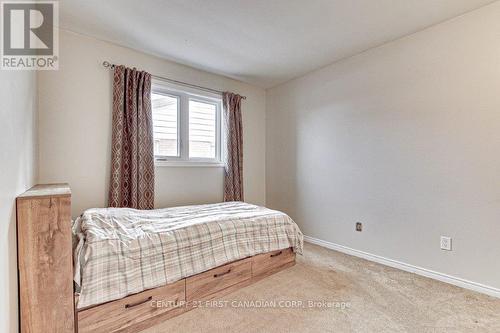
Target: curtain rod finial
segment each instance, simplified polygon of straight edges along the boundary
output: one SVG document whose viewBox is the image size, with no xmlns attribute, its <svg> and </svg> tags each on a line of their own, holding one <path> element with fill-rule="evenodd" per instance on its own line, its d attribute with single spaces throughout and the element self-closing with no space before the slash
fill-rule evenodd
<svg viewBox="0 0 500 333">
<path fill-rule="evenodd" d="M 101 64 L 106 68 L 110 68 L 114 69 L 115 67 L 115 65 L 110 63 L 111 62 L 105 61 Z"/>
</svg>

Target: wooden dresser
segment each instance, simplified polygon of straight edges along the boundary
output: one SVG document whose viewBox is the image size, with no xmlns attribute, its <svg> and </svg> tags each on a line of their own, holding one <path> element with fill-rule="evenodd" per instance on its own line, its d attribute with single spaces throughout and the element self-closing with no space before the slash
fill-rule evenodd
<svg viewBox="0 0 500 333">
<path fill-rule="evenodd" d="M 72 252 L 71 219 L 71 192 L 68 184 L 52 184 L 48 185 L 37 185 L 17 198 L 17 228 L 18 250 L 19 288 L 20 320 L 20 329 L 22 333 L 57 333 L 74 332 L 74 310 Z"/>
</svg>

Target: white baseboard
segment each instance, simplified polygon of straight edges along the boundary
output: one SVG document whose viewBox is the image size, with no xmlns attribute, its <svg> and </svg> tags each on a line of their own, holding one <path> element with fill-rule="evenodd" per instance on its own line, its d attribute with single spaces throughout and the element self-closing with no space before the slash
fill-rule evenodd
<svg viewBox="0 0 500 333">
<path fill-rule="evenodd" d="M 376 255 L 358 250 L 341 245 L 319 239 L 308 236 L 304 236 L 304 241 L 330 249 L 378 263 L 405 271 L 413 273 L 440 281 L 495 297 L 500 298 L 500 289 L 460 278 L 437 272 L 424 268 L 416 266 L 395 260 Z"/>
</svg>

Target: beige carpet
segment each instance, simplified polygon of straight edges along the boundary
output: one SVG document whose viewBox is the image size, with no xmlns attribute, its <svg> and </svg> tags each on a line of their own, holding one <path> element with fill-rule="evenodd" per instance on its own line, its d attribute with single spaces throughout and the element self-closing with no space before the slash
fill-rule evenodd
<svg viewBox="0 0 500 333">
<path fill-rule="evenodd" d="M 313 332 L 500 332 L 500 300 L 443 283 L 306 243 L 304 257 L 299 256 L 297 265 L 223 298 L 228 306 L 196 309 L 144 331 L 149 333 L 158 332 Z M 308 308 L 310 300 L 331 302 L 322 304 L 332 308 Z M 303 302 L 305 308 L 285 307 L 291 303 L 278 303 L 286 300 Z M 242 300 L 253 301 L 242 305 Z M 278 301 L 273 308 L 271 301 Z"/>
</svg>

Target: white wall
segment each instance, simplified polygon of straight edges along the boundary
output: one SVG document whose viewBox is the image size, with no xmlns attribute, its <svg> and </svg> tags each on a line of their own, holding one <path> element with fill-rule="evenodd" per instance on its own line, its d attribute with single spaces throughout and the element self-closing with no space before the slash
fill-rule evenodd
<svg viewBox="0 0 500 333">
<path fill-rule="evenodd" d="M 337 63 L 267 91 L 267 206 L 287 211 L 296 220 L 306 235 L 488 285 L 500 289 L 500 226 L 500 2 L 495 3 L 460 17 Z M 453 236 L 453 252 L 439 250 L 439 235 Z M 363 233 L 353 231 L 356 220 L 364 223 Z"/>
<path fill-rule="evenodd" d="M 17 254 L 15 197 L 34 185 L 37 171 L 36 154 L 36 72 L 22 71 L 2 71 L 0 73 L 0 202 L 0 290 L 5 291 L 0 300 L 0 332 L 18 332 Z"/>
<path fill-rule="evenodd" d="M 73 192 L 73 216 L 77 216 L 85 209 L 91 207 L 101 207 L 106 205 L 109 178 L 112 90 L 111 72 L 100 65 L 104 60 L 145 70 L 155 75 L 167 77 L 220 90 L 227 90 L 248 96 L 242 104 L 244 128 L 244 184 L 246 201 L 265 205 L 265 90 L 227 78 L 194 69 L 126 48 L 62 30 L 60 34 L 60 71 L 40 72 L 38 76 L 39 90 L 40 182 L 69 182 Z M 156 167 L 156 206 L 161 207 L 185 204 L 217 202 L 222 200 L 223 172 L 222 168 L 190 168 Z"/>
</svg>

